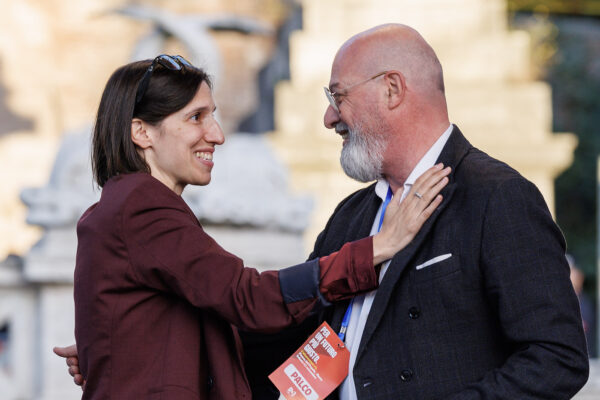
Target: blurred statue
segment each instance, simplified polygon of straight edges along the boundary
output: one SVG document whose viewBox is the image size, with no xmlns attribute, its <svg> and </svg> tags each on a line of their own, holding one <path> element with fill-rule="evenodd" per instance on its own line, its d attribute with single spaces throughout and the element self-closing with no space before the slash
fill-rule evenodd
<svg viewBox="0 0 600 400">
<path fill-rule="evenodd" d="M 222 63 L 219 50 L 214 39 L 210 34 L 210 30 L 227 30 L 250 34 L 273 34 L 273 29 L 251 18 L 229 14 L 202 15 L 198 14 L 175 14 L 159 8 L 136 5 L 129 5 L 114 10 L 114 12 L 136 19 L 152 22 L 154 27 L 152 31 L 139 40 L 132 56 L 133 60 L 153 58 L 163 50 L 165 39 L 169 36 L 175 37 L 184 44 L 189 53 L 189 58 L 192 63 L 202 68 L 212 76 L 214 83 L 218 84 L 222 69 Z"/>
<path fill-rule="evenodd" d="M 47 185 L 39 188 L 26 188 L 21 193 L 21 199 L 28 208 L 27 223 L 40 226 L 47 229 L 74 226 L 83 211 L 98 199 L 100 193 L 94 187 L 91 177 L 91 172 L 89 140 L 89 133 L 91 129 L 89 127 L 79 131 L 65 134 L 56 157 Z"/>
</svg>

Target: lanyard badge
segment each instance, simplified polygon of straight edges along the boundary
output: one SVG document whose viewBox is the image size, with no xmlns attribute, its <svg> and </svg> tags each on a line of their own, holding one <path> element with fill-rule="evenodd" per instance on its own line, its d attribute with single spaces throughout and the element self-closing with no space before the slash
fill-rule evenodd
<svg viewBox="0 0 600 400">
<path fill-rule="evenodd" d="M 299 349 L 268 377 L 287 400 L 321 400 L 327 397 L 343 380 L 347 376 L 350 354 L 344 345 L 327 322 L 323 322 L 317 329 L 302 345 Z"/>
<path fill-rule="evenodd" d="M 342 321 L 340 332 L 336 335 L 327 322 L 323 322 L 319 328 L 305 341 L 299 349 L 268 377 L 281 393 L 286 400 L 321 400 L 325 398 L 338 387 L 348 374 L 350 353 L 344 344 L 345 337 L 352 311 L 353 298 L 346 311 Z M 377 231 L 381 229 L 386 208 L 392 197 L 392 192 L 390 187 L 383 205 Z"/>
</svg>

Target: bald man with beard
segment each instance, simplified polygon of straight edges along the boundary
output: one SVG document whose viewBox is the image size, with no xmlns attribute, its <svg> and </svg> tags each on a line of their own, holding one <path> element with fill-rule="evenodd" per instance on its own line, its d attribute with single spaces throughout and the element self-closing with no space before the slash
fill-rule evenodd
<svg viewBox="0 0 600 400">
<path fill-rule="evenodd" d="M 566 244 L 538 189 L 513 169 L 472 146 L 456 125 L 449 123 L 442 69 L 435 52 L 417 31 L 404 25 L 388 23 L 357 34 L 344 43 L 335 56 L 330 81 L 325 91 L 330 103 L 324 115 L 324 124 L 342 137 L 341 165 L 348 176 L 362 182 L 377 181 L 345 198 L 338 206 L 317 240 L 310 259 L 338 250 L 344 243 L 376 233 L 386 195 L 422 197 L 411 185 L 429 167 L 440 162 L 452 168 L 449 184 L 442 192 L 444 200 L 409 246 L 381 266 L 379 289 L 346 302 L 336 304 L 323 316 L 337 332 L 346 330 L 344 341 L 350 352 L 349 375 L 330 398 L 343 400 L 524 399 L 569 399 L 586 383 L 589 367 L 582 324 L 565 257 Z M 265 354 L 273 343 L 266 344 L 260 354 Z M 298 333 L 296 340 L 300 342 L 306 338 Z M 256 359 L 247 361 L 254 368 Z M 258 364 L 268 364 L 263 357 Z"/>
<path fill-rule="evenodd" d="M 473 147 L 448 117 L 442 69 L 435 52 L 417 31 L 405 25 L 387 24 L 359 33 L 342 45 L 334 60 L 326 93 L 331 102 L 325 113 L 324 124 L 344 138 L 341 161 L 347 175 L 362 182 L 377 181 L 342 200 L 317 240 L 311 258 L 334 251 L 347 242 L 374 233 L 383 201 L 389 189 L 395 196 L 421 196 L 410 187 L 427 168 L 439 162 L 452 168 L 449 185 L 441 192 L 445 200 L 408 247 L 382 265 L 379 289 L 344 304 L 336 304 L 328 317 L 334 330 L 339 331 L 346 311 L 350 316 L 345 341 L 350 351 L 350 373 L 334 396 L 342 400 L 365 399 L 569 399 L 585 384 L 588 374 L 586 343 L 565 257 L 565 242 L 537 188 L 509 166 Z"/>
<path fill-rule="evenodd" d="M 351 301 L 334 305 L 327 318 L 338 332 L 346 313 L 350 316 L 345 341 L 351 353 L 349 375 L 332 398 L 344 400 L 374 399 L 569 399 L 586 383 L 589 368 L 583 329 L 565 255 L 566 244 L 537 188 L 509 166 L 472 147 L 456 125 L 450 124 L 445 97 L 442 68 L 434 51 L 416 30 L 403 25 L 387 24 L 359 33 L 344 43 L 334 58 L 329 85 L 325 90 L 330 101 L 323 124 L 343 137 L 341 163 L 347 175 L 362 182 L 377 181 L 342 200 L 317 240 L 311 258 L 333 252 L 347 242 L 375 233 L 383 202 L 389 190 L 396 196 L 421 196 L 410 187 L 427 168 L 439 162 L 452 168 L 449 185 L 442 191 L 444 201 L 410 245 L 381 267 L 379 289 Z"/>
<path fill-rule="evenodd" d="M 451 167 L 450 182 L 442 192 L 444 200 L 410 244 L 381 266 L 379 289 L 346 302 L 334 304 L 318 319 L 276 337 L 246 337 L 248 346 L 247 370 L 251 378 L 270 372 L 300 344 L 323 318 L 338 332 L 345 329 L 345 343 L 350 352 L 349 375 L 330 398 L 339 400 L 518 399 L 569 399 L 586 383 L 589 367 L 582 324 L 565 257 L 566 244 L 538 189 L 513 169 L 472 146 L 456 125 L 450 124 L 445 97 L 442 68 L 434 51 L 418 32 L 403 24 L 381 25 L 351 37 L 335 54 L 329 85 L 325 90 L 330 103 L 324 115 L 324 124 L 342 137 L 341 165 L 348 176 L 362 182 L 377 182 L 348 196 L 337 207 L 316 242 L 309 259 L 330 254 L 349 242 L 376 233 L 384 202 L 390 195 L 423 197 L 411 187 L 418 177 L 437 162 Z M 270 398 L 261 386 L 254 386 L 254 399 Z"/>
</svg>

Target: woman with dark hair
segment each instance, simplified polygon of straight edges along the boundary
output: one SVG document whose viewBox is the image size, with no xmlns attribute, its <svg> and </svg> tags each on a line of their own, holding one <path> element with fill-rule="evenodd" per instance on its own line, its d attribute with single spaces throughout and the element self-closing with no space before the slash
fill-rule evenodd
<svg viewBox="0 0 600 400">
<path fill-rule="evenodd" d="M 285 269 L 260 273 L 244 266 L 242 260 L 222 249 L 204 230 L 180 195 L 187 184 L 204 185 L 210 183 L 215 147 L 224 143 L 223 133 L 214 116 L 215 107 L 209 76 L 179 56 L 161 55 L 154 59 L 129 64 L 117 69 L 109 79 L 101 99 L 93 135 L 92 162 L 95 181 L 103 188 L 100 200 L 84 213 L 77 226 L 78 243 L 74 285 L 76 337 L 80 371 L 85 381 L 83 399 L 249 399 L 251 395 L 243 369 L 239 337 L 232 325 L 250 331 L 273 332 L 303 320 L 315 308 L 374 288 L 378 284 L 374 266 L 391 257 L 409 242 L 441 201 L 440 191 L 447 181 L 447 170 L 435 167 L 416 182 L 415 187 L 423 195 L 422 200 L 412 196 L 401 204 L 391 200 L 380 234 L 344 245 L 337 253 Z"/>
</svg>

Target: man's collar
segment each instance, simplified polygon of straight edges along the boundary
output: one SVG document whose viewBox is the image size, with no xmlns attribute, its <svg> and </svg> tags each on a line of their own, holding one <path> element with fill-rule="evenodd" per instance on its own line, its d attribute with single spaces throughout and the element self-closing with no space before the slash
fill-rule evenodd
<svg viewBox="0 0 600 400">
<path fill-rule="evenodd" d="M 453 130 L 453 125 L 451 124 L 446 130 L 430 148 L 413 169 L 404 183 L 404 187 L 403 198 L 410 188 L 419 177 L 431 167 L 433 166 L 440 155 Z M 377 182 L 375 188 L 375 192 L 383 201 L 385 198 L 389 187 L 389 183 L 384 178 L 380 178 Z"/>
<path fill-rule="evenodd" d="M 385 179 L 386 178 L 380 178 L 377 182 L 375 186 L 375 191 L 376 195 L 384 201 L 387 195 L 389 184 Z"/>
<path fill-rule="evenodd" d="M 433 166 L 441 153 L 443 148 L 451 134 L 453 127 L 452 123 L 446 130 L 430 148 L 417 164 L 408 177 L 403 185 L 408 185 L 412 186 L 418 177 L 419 177 L 431 167 Z"/>
</svg>

